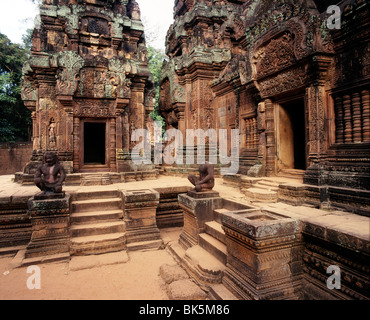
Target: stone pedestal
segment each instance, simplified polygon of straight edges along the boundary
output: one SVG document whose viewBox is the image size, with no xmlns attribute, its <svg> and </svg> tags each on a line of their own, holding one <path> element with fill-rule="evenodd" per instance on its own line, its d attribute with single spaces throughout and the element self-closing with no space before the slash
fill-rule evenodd
<svg viewBox="0 0 370 320">
<path fill-rule="evenodd" d="M 223 280 L 225 286 L 241 299 L 248 300 L 298 299 L 301 284 L 302 264 L 301 256 L 303 248 L 301 240 L 299 221 L 267 211 L 256 210 L 251 212 L 237 214 L 230 212 L 222 214 L 222 222 L 226 236 L 226 243 L 228 252 L 227 265 Z"/>
<path fill-rule="evenodd" d="M 159 193 L 150 189 L 144 189 L 146 190 L 123 191 L 123 205 L 124 213 L 125 231 L 127 242 L 127 249 L 129 250 L 150 249 L 159 248 L 162 244 L 159 230 L 156 223 L 156 212 L 159 202 Z"/>
<path fill-rule="evenodd" d="M 70 195 L 64 193 L 48 195 L 41 194 L 34 195 L 28 202 L 28 213 L 30 217 L 32 225 L 32 235 L 31 240 L 26 249 L 25 257 L 23 264 L 69 259 L 70 239 Z"/>
<path fill-rule="evenodd" d="M 186 249 L 198 244 L 198 238 L 199 234 L 204 232 L 205 227 L 205 223 L 214 220 L 214 210 L 222 207 L 222 198 L 220 197 L 218 192 L 213 191 L 201 192 L 190 191 L 186 194 L 180 194 L 178 198 L 180 207 L 182 208 L 184 216 L 184 226 L 183 231 L 180 236 L 179 243 Z"/>
</svg>

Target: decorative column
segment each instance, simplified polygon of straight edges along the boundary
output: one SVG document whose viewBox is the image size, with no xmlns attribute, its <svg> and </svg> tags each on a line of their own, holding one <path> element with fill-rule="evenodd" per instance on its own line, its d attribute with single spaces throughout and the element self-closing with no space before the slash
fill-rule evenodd
<svg viewBox="0 0 370 320">
<path fill-rule="evenodd" d="M 351 96 L 349 95 L 344 95 L 343 99 L 344 119 L 344 142 L 346 143 L 350 143 L 353 141 L 352 138 L 352 123 L 351 104 Z"/>
<path fill-rule="evenodd" d="M 343 113 L 342 98 L 341 96 L 337 96 L 336 98 L 335 96 L 335 115 L 336 135 L 336 143 L 344 143 L 344 136 L 343 131 L 344 133 L 343 118 Z"/>
<path fill-rule="evenodd" d="M 361 116 L 362 118 L 361 111 L 361 99 L 359 91 L 352 94 L 352 101 L 353 121 L 353 141 L 354 143 L 358 143 L 362 142 L 362 121 Z"/>
<path fill-rule="evenodd" d="M 80 139 L 80 120 L 78 117 L 74 117 L 73 122 L 73 166 L 74 172 L 78 172 L 80 167 L 80 153 L 79 149 Z"/>
<path fill-rule="evenodd" d="M 363 90 L 361 93 L 362 109 L 363 113 L 362 117 L 363 117 L 362 123 L 363 133 L 363 142 L 370 142 L 370 97 L 369 90 Z"/>
<path fill-rule="evenodd" d="M 308 138 L 309 160 L 309 167 L 306 171 L 304 178 L 305 183 L 319 186 L 327 184 L 327 173 L 325 165 L 322 161 L 326 153 L 327 147 L 327 139 L 325 127 L 325 122 L 326 94 L 325 87 L 317 85 L 319 86 L 311 86 L 306 89 L 306 107 L 308 110 Z M 322 195 L 320 200 L 324 201 L 326 196 Z"/>
<path fill-rule="evenodd" d="M 117 172 L 116 163 L 116 118 L 111 118 L 109 122 L 110 127 L 109 130 L 110 139 L 109 154 L 109 158 L 110 164 L 109 162 L 110 172 Z"/>
</svg>

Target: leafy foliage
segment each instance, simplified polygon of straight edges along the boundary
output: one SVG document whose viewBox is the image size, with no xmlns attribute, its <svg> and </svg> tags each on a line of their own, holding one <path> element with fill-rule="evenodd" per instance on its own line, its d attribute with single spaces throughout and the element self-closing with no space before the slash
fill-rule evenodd
<svg viewBox="0 0 370 320">
<path fill-rule="evenodd" d="M 155 108 L 151 114 L 151 116 L 154 121 L 158 121 L 162 123 L 162 127 L 164 127 L 164 121 L 162 117 L 159 113 L 158 111 L 159 95 L 160 75 L 162 67 L 163 62 L 166 58 L 166 55 L 160 50 L 156 49 L 149 45 L 147 48 L 148 54 L 148 58 L 149 68 L 153 76 L 154 80 L 154 84 L 156 92 L 156 97 L 155 95 L 156 103 Z"/>
<path fill-rule="evenodd" d="M 14 44 L 8 39 L 6 35 L 0 33 L 0 142 L 13 142 L 16 140 L 27 140 L 29 136 L 29 129 L 31 126 L 30 112 L 24 105 L 21 98 L 21 89 L 22 67 L 29 54 L 29 49 L 18 44 Z"/>
</svg>

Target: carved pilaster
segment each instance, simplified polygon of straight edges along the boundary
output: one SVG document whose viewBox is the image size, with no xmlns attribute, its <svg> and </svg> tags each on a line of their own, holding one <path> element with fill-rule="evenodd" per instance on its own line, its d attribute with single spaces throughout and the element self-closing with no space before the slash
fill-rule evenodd
<svg viewBox="0 0 370 320">
<path fill-rule="evenodd" d="M 115 170 L 116 172 L 116 118 L 111 118 L 110 121 L 110 126 L 109 130 L 110 138 L 110 152 L 109 156 L 110 166 L 110 171 L 114 172 Z"/>
<path fill-rule="evenodd" d="M 78 117 L 74 117 L 73 122 L 73 168 L 75 172 L 78 172 L 80 163 L 80 155 L 79 151 L 80 137 L 80 120 Z"/>
<path fill-rule="evenodd" d="M 274 110 L 274 106 L 271 100 L 267 99 L 265 102 L 266 124 L 266 175 L 271 176 L 275 175 L 276 171 L 276 156 L 275 137 Z"/>
</svg>

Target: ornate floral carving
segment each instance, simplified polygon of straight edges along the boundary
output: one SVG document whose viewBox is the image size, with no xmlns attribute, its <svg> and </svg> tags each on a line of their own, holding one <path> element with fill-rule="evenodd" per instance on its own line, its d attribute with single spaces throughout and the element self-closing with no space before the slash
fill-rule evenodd
<svg viewBox="0 0 370 320">
<path fill-rule="evenodd" d="M 274 73 L 287 67 L 293 64 L 296 59 L 293 48 L 294 44 L 294 36 L 291 32 L 286 32 L 281 36 L 271 40 L 267 45 L 257 50 L 257 52 L 254 58 L 256 62 L 256 69 L 257 77 L 260 78 L 270 74 Z"/>
<path fill-rule="evenodd" d="M 103 100 L 83 100 L 75 103 L 74 115 L 80 117 L 105 118 L 108 117 L 115 117 L 115 113 L 114 115 L 113 110 L 112 104 L 107 101 Z"/>
<path fill-rule="evenodd" d="M 309 77 L 306 65 L 299 65 L 298 67 L 292 68 L 288 70 L 281 72 L 275 76 L 267 78 L 258 82 L 261 95 L 265 97 L 272 96 L 291 90 L 304 87 L 308 83 Z"/>
</svg>

